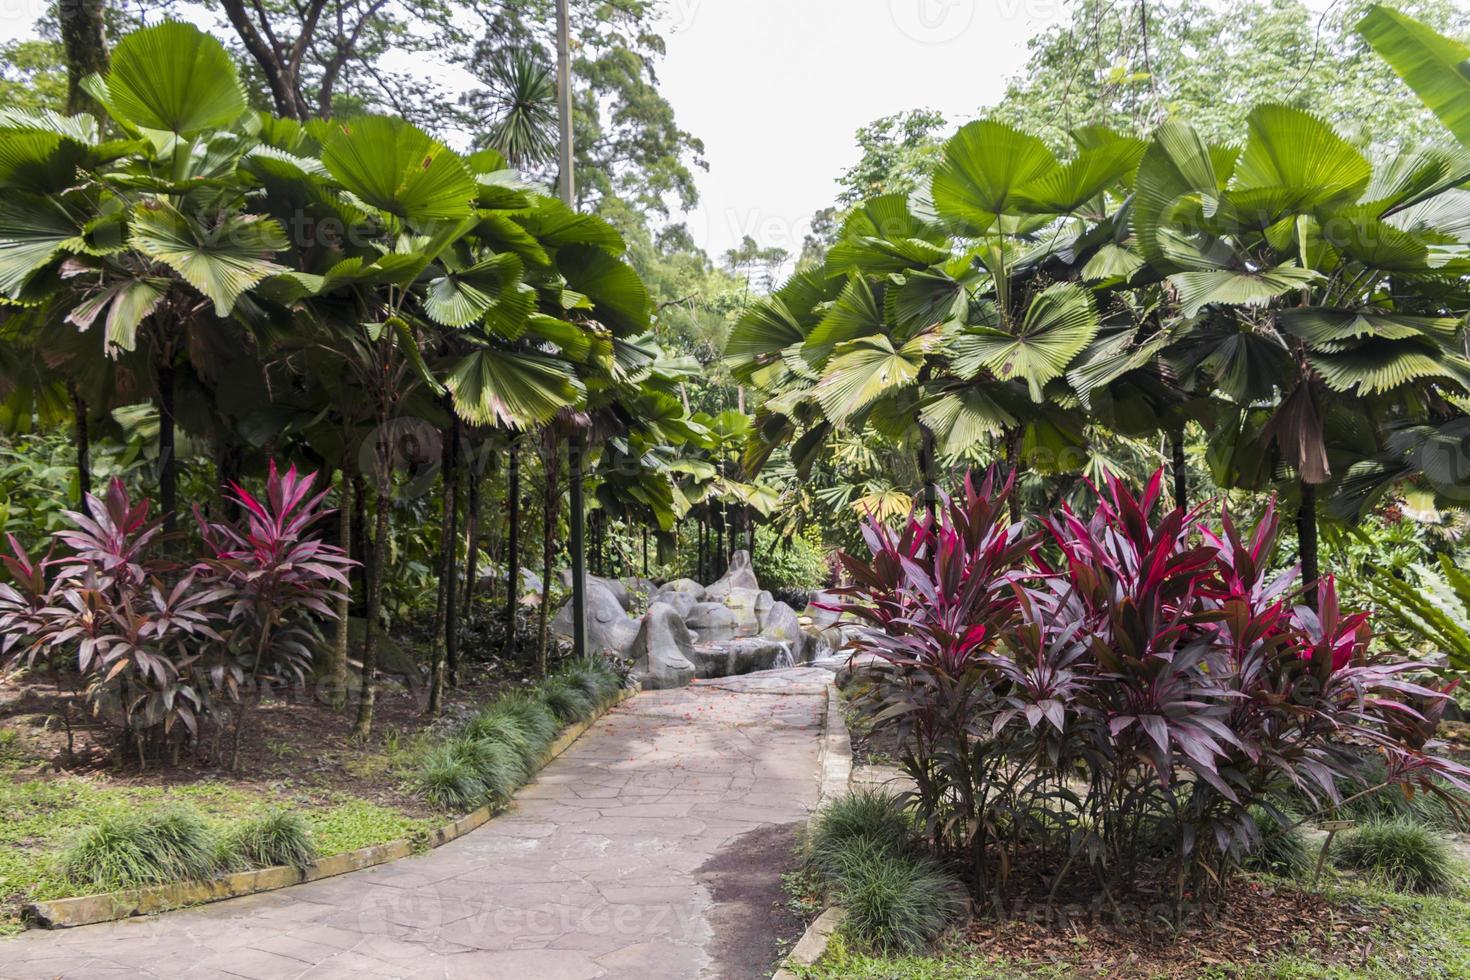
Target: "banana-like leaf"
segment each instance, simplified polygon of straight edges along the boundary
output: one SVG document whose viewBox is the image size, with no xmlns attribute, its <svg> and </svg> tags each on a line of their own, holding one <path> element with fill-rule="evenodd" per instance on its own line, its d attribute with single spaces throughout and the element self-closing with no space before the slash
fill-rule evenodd
<svg viewBox="0 0 1470 980">
<path fill-rule="evenodd" d="M 954 343 L 954 367 L 962 377 L 973 377 L 985 369 L 1001 380 L 1019 379 L 1026 381 L 1033 401 L 1041 402 L 1043 385 L 1065 372 L 1073 360 L 1091 342 L 1099 327 L 1099 318 L 1092 294 L 1074 283 L 1060 283 L 1049 287 L 1034 298 L 1018 331 L 1013 334 L 1001 329 L 975 329 L 959 336 Z"/>
<path fill-rule="evenodd" d="M 596 245 L 573 244 L 560 247 L 556 256 L 557 267 L 571 288 L 588 297 L 594 305 L 594 315 L 617 336 L 625 337 L 648 330 L 650 325 L 648 292 L 641 279 L 631 266 Z"/>
<path fill-rule="evenodd" d="M 463 357 L 451 368 L 445 384 L 452 393 L 456 412 L 470 424 L 530 427 L 548 422 L 563 408 L 580 404 L 586 392 L 567 364 L 554 358 L 528 352 L 482 349 Z"/>
<path fill-rule="evenodd" d="M 414 222 L 461 219 L 470 216 L 476 193 L 474 180 L 458 155 L 408 122 L 396 117 L 369 115 L 331 123 L 322 151 L 322 163 L 344 188 L 369 205 Z"/>
<path fill-rule="evenodd" d="M 286 236 L 275 220 L 256 215 L 232 214 L 213 227 L 205 227 L 187 217 L 170 205 L 151 203 L 135 209 L 132 227 L 132 244 L 138 251 L 170 267 L 192 286 L 213 301 L 217 316 L 227 316 L 244 293 L 266 277 L 288 270 L 263 256 L 287 248 Z"/>
<path fill-rule="evenodd" d="M 897 349 L 885 334 L 855 339 L 838 344 L 814 393 L 829 420 L 839 425 L 883 397 L 909 387 L 917 381 L 927 353 L 934 345 L 934 335 L 920 335 Z"/>
<path fill-rule="evenodd" d="M 187 136 L 232 123 L 248 108 L 232 59 L 219 40 L 182 21 L 167 21 L 128 33 L 118 43 L 111 56 L 111 68 L 106 79 L 109 110 L 135 126 Z"/>
<path fill-rule="evenodd" d="M 975 233 L 982 233 L 994 225 L 999 215 L 1016 213 L 1020 204 L 1015 193 L 1057 168 L 1055 157 L 1041 140 L 998 122 L 979 120 L 966 125 L 945 144 L 942 160 L 933 177 L 932 195 L 937 214 Z"/>
<path fill-rule="evenodd" d="M 1443 36 L 1426 26 L 1389 7 L 1374 5 L 1356 27 L 1358 31 L 1445 125 L 1461 144 L 1470 147 L 1470 46 Z"/>
<path fill-rule="evenodd" d="M 1289 264 L 1282 265 L 1256 272 L 1228 269 L 1180 272 L 1168 278 L 1178 293 L 1179 303 L 1185 316 L 1192 317 L 1207 305 L 1263 306 L 1283 294 L 1312 285 L 1322 277 L 1316 271 Z"/>
<path fill-rule="evenodd" d="M 493 309 L 511 286 L 519 281 L 522 270 L 521 261 L 512 253 L 500 253 L 484 259 L 467 268 L 447 273 L 430 281 L 423 297 L 424 312 L 432 319 L 445 326 L 463 327 L 482 319 Z"/>
</svg>

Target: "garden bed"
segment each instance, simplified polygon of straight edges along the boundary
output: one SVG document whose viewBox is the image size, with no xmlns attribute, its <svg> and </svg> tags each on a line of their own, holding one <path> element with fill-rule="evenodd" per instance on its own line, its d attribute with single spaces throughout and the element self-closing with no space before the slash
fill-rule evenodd
<svg viewBox="0 0 1470 980">
<path fill-rule="evenodd" d="M 13 677 L 0 686 L 0 898 L 0 932 L 18 930 L 24 902 L 74 896 L 88 891 L 61 878 L 47 857 L 84 827 L 108 816 L 185 804 L 218 826 L 280 807 L 304 814 L 311 825 L 320 856 L 325 857 L 400 840 L 423 843 L 446 817 L 415 796 L 399 771 L 409 759 L 415 740 L 433 726 L 416 696 L 398 687 L 380 691 L 376 705 L 377 725 L 373 737 L 363 744 L 349 740 L 353 710 L 340 711 L 305 697 L 267 701 L 251 717 L 242 746 L 239 769 L 231 772 L 183 757 L 178 765 L 152 763 L 141 771 L 134 760 L 119 761 L 106 728 L 75 724 L 75 763 L 66 765 L 66 732 L 56 719 L 56 698 L 50 686 Z M 452 719 L 491 699 L 503 684 L 470 686 L 451 692 L 444 714 Z"/>
</svg>

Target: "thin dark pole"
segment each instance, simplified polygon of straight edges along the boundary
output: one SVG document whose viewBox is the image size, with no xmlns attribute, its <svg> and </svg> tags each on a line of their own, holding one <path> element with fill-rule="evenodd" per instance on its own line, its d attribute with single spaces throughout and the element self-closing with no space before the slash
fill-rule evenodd
<svg viewBox="0 0 1470 980">
<path fill-rule="evenodd" d="M 520 484 L 520 438 L 513 435 L 509 448 L 507 491 L 509 527 L 507 546 L 507 591 L 504 615 L 506 637 L 505 650 L 508 655 L 515 651 L 517 591 L 519 586 Z"/>
<path fill-rule="evenodd" d="M 1317 521 L 1316 515 L 1317 493 L 1315 485 L 1302 481 L 1300 485 L 1300 504 L 1297 517 L 1298 549 L 1305 604 L 1315 612 L 1318 608 L 1317 584 L 1319 575 Z"/>
<path fill-rule="evenodd" d="M 1171 466 L 1174 483 L 1174 491 L 1175 505 L 1177 509 L 1188 510 L 1188 480 L 1186 468 L 1184 427 L 1181 425 L 1172 435 L 1172 462 Z"/>
</svg>

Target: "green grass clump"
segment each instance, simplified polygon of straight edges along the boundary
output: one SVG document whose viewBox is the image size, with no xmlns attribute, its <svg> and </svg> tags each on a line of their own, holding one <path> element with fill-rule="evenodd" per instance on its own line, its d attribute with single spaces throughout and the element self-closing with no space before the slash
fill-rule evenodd
<svg viewBox="0 0 1470 980">
<path fill-rule="evenodd" d="M 568 680 L 580 687 L 592 702 L 599 707 L 609 704 L 622 689 L 622 681 L 614 671 L 601 659 L 575 663 L 562 671 Z"/>
<path fill-rule="evenodd" d="M 542 700 L 562 724 L 570 724 L 586 720 L 596 711 L 596 705 L 581 686 L 566 675 L 554 675 L 543 682 L 539 688 L 539 694 Z"/>
<path fill-rule="evenodd" d="M 554 742 L 561 727 L 555 714 L 541 699 L 526 691 L 517 691 L 502 696 L 496 703 L 493 710 L 504 711 L 519 721 L 527 736 L 540 745 L 542 754 Z"/>
<path fill-rule="evenodd" d="M 1401 892 L 1429 893 L 1446 891 L 1457 879 L 1457 868 L 1448 843 L 1427 827 L 1410 820 L 1397 819 L 1368 823 L 1346 834 L 1333 849 L 1333 861 L 1339 867 L 1364 873 L 1369 879 Z"/>
<path fill-rule="evenodd" d="M 512 713 L 496 704 L 475 715 L 464 727 L 461 734 L 465 737 L 499 743 L 511 749 L 520 761 L 525 772 L 530 773 L 535 769 L 548 746 L 540 738 L 528 733 L 522 720 Z"/>
<path fill-rule="evenodd" d="M 1291 879 L 1304 878 L 1314 869 L 1315 861 L 1310 844 L 1303 830 L 1291 814 L 1283 813 L 1284 823 L 1263 807 L 1251 807 L 1251 814 L 1260 835 L 1260 840 L 1241 862 L 1245 868 Z"/>
<path fill-rule="evenodd" d="M 919 847 L 911 819 L 896 797 L 880 789 L 859 789 L 829 803 L 813 819 L 807 842 L 809 867 L 822 878 L 834 901 L 848 910 L 845 929 L 860 942 L 882 950 L 913 950 L 924 946 L 965 913 L 969 901 L 962 884 Z"/>
<path fill-rule="evenodd" d="M 309 821 L 299 813 L 281 809 L 274 809 L 258 816 L 242 820 L 229 829 L 221 838 L 224 856 L 234 858 L 246 867 L 257 868 L 289 866 L 303 871 L 316 860 L 318 854 Z"/>
<path fill-rule="evenodd" d="M 527 774 L 522 760 L 509 745 L 499 742 L 467 736 L 460 736 L 447 743 L 452 753 L 462 762 L 469 766 L 492 800 L 496 802 L 503 802 L 509 799 L 524 780 Z"/>
<path fill-rule="evenodd" d="M 487 795 L 487 788 L 474 767 L 457 753 L 453 744 L 436 745 L 428 750 L 413 773 L 411 781 L 415 793 L 431 805 L 448 810 L 466 811 L 476 808 Z"/>
<path fill-rule="evenodd" d="M 808 839 L 808 856 L 811 865 L 821 874 L 832 876 L 846 851 L 858 841 L 868 841 L 882 849 L 898 854 L 914 851 L 914 834 L 911 819 L 891 794 L 878 789 L 862 788 L 835 799 L 820 810 L 811 823 Z"/>
<path fill-rule="evenodd" d="M 148 816 L 123 815 L 106 818 L 82 830 L 59 855 L 59 865 L 65 878 L 73 883 L 101 891 L 184 880 L 201 880 L 213 876 L 220 868 L 220 858 L 215 839 L 200 816 L 191 810 L 176 807 Z"/>
<path fill-rule="evenodd" d="M 832 871 L 834 898 L 848 911 L 844 927 L 859 940 L 881 950 L 914 951 L 926 945 L 965 913 L 969 902 L 961 883 L 931 859 L 920 855 L 895 852 L 872 840 L 860 838 L 850 843 L 836 860 Z"/>
</svg>

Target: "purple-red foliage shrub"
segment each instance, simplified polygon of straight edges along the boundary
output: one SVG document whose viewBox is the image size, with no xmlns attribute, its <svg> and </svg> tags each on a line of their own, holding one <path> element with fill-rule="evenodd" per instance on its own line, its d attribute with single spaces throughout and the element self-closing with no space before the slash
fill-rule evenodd
<svg viewBox="0 0 1470 980">
<path fill-rule="evenodd" d="M 217 720 L 219 702 L 239 702 L 243 677 L 299 678 L 313 656 L 307 636 L 311 620 L 333 618 L 332 601 L 346 582 L 347 559 L 336 546 L 310 538 L 311 528 L 326 515 L 322 494 L 308 496 L 314 478 L 278 474 L 272 465 L 264 504 L 236 486 L 235 494 L 247 517 L 240 525 L 200 522 L 207 555 L 194 562 L 177 561 L 159 552 L 169 543 L 147 500 L 133 502 L 121 481 L 113 480 L 102 498 L 88 494 L 83 512 L 65 512 L 70 526 L 54 534 L 48 556 L 35 560 L 12 535 L 9 555 L 2 558 L 9 582 L 0 584 L 0 661 L 7 671 L 45 666 L 60 686 L 70 686 L 98 717 L 124 730 L 142 758 L 150 746 L 179 745 L 178 730 L 196 739 L 205 720 Z"/>
<path fill-rule="evenodd" d="M 1218 527 L 1208 524 L 1204 509 L 1160 511 L 1161 472 L 1138 497 L 1112 479 L 1090 516 L 1064 511 L 1042 518 L 1038 534 L 1006 519 L 1014 482 L 991 473 L 944 502 L 934 523 L 917 511 L 898 532 L 871 521 L 864 530 L 871 558 L 841 557 L 851 581 L 838 607 L 864 624 L 852 646 L 877 657 L 882 676 L 867 704 L 873 726 L 892 730 L 916 789 L 912 800 L 936 849 L 964 861 L 977 894 L 1003 899 L 1012 868 L 1025 859 L 1050 870 L 1052 895 L 1068 876 L 1089 868 L 1107 895 L 1167 878 L 1178 909 L 1185 894 L 1218 894 L 1259 833 L 1249 811 L 1283 789 L 1325 808 L 1360 774 L 1366 751 L 1386 758 L 1391 777 L 1416 790 L 1466 789 L 1470 771 L 1425 753 L 1448 695 L 1427 685 L 1428 665 L 1370 653 L 1369 615 L 1340 611 L 1331 577 L 1318 582 L 1316 612 L 1301 601 L 1293 570 L 1269 575 L 1279 524 L 1273 500 L 1253 528 L 1242 530 L 1222 511 Z"/>
</svg>

